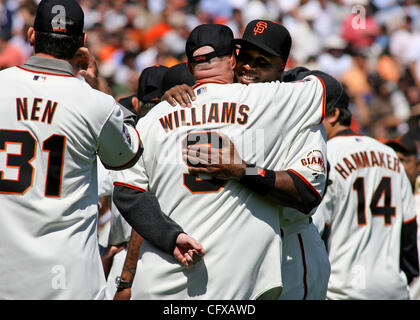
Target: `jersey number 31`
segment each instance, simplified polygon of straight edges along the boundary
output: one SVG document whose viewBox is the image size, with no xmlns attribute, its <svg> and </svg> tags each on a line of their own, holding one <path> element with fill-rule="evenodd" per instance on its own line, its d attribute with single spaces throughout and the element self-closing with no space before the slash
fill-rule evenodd
<svg viewBox="0 0 420 320">
<path fill-rule="evenodd" d="M 29 131 L 9 130 L 0 130 L 0 151 L 6 151 L 7 144 L 18 144 L 22 147 L 19 154 L 7 153 L 6 167 L 18 168 L 18 179 L 4 179 L 4 172 L 0 170 L 0 193 L 19 194 L 24 194 L 33 184 L 34 167 L 30 164 L 36 155 L 36 140 Z M 59 197 L 61 190 L 61 183 L 65 144 L 66 140 L 65 136 L 55 134 L 43 141 L 42 150 L 49 153 L 48 161 L 45 184 L 45 196 L 50 197 Z"/>
</svg>

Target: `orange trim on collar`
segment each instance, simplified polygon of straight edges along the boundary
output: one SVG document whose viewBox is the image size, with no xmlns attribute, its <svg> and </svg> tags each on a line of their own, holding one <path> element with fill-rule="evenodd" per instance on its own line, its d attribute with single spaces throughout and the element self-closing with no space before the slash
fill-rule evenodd
<svg viewBox="0 0 420 320">
<path fill-rule="evenodd" d="M 194 89 L 195 89 L 200 86 L 202 85 L 209 84 L 220 84 L 224 85 L 225 84 L 229 84 L 227 83 L 220 82 L 214 81 L 204 81 L 206 82 L 201 82 L 194 85 L 193 88 Z"/>
</svg>

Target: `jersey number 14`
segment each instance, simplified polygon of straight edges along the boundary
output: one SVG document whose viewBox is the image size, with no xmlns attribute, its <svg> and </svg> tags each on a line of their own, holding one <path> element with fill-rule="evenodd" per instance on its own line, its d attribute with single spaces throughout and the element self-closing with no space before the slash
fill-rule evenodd
<svg viewBox="0 0 420 320">
<path fill-rule="evenodd" d="M 380 182 L 378 186 L 373 194 L 371 202 L 369 206 L 370 211 L 372 215 L 377 217 L 383 216 L 385 225 L 392 225 L 392 219 L 395 215 L 395 207 L 392 207 L 391 202 L 391 177 L 383 177 Z M 366 221 L 365 186 L 364 177 L 360 177 L 356 179 L 353 185 L 353 189 L 357 192 L 358 201 L 357 210 L 357 220 L 359 226 L 366 225 Z M 379 202 L 382 197 L 384 198 L 383 206 L 379 206 Z"/>
</svg>

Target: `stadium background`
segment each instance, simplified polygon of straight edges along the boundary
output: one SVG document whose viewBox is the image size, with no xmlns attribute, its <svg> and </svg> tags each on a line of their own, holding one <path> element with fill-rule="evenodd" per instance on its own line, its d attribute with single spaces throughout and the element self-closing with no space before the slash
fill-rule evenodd
<svg viewBox="0 0 420 320">
<path fill-rule="evenodd" d="M 88 36 L 88 46 L 98 60 L 100 73 L 105 77 L 117 98 L 136 92 L 138 78 L 144 68 L 158 64 L 171 66 L 185 60 L 184 49 L 189 32 L 198 24 L 211 22 L 226 24 L 232 28 L 236 37 L 240 37 L 244 27 L 249 21 L 258 18 L 275 20 L 285 25 L 291 32 L 293 43 L 287 67 L 303 66 L 324 71 L 334 76 L 346 86 L 352 98 L 353 129 L 382 140 L 393 138 L 408 131 L 410 127 L 418 128 L 420 112 L 420 1 L 376 0 L 372 1 L 358 0 L 189 0 L 78 0 L 85 12 L 85 26 Z M 26 30 L 32 25 L 37 4 L 41 0 L 0 0 L 0 69 L 23 63 L 33 52 L 26 38 Z"/>
</svg>

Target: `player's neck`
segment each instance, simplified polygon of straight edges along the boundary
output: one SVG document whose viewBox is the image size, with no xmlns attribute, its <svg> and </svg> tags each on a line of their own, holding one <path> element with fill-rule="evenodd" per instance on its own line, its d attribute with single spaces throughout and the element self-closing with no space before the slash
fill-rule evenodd
<svg viewBox="0 0 420 320">
<path fill-rule="evenodd" d="M 68 60 L 60 59 L 48 54 L 44 53 L 35 53 L 34 56 L 46 58 L 60 60 L 67 61 L 68 63 Z"/>
<path fill-rule="evenodd" d="M 342 132 L 342 131 L 350 129 L 350 127 L 348 126 L 337 124 L 339 125 L 334 126 L 334 127 L 331 133 L 329 138 L 335 137 L 338 133 Z"/>
</svg>

